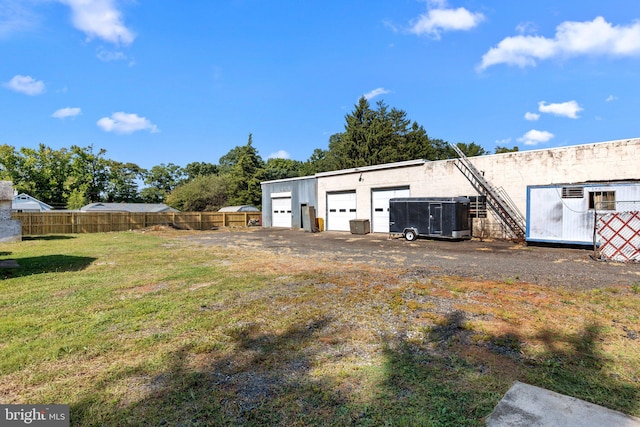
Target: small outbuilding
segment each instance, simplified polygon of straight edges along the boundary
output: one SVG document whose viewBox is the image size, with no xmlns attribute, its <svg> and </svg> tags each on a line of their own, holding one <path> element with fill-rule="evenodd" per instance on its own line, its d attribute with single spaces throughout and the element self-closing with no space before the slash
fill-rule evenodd
<svg viewBox="0 0 640 427">
<path fill-rule="evenodd" d="M 607 214 L 629 212 L 637 212 L 640 208 L 640 181 L 622 181 L 618 182 L 593 182 L 531 186 L 527 186 L 526 241 L 531 242 L 589 245 L 600 245 L 604 243 L 599 235 L 599 218 Z M 640 228 L 640 221 L 634 219 L 620 224 L 626 228 L 616 234 L 618 238 L 624 238 L 627 233 L 634 237 Z M 613 226 L 607 225 L 609 229 Z"/>
<path fill-rule="evenodd" d="M 12 202 L 12 212 L 41 212 L 52 211 L 53 207 L 29 195 L 24 193 L 20 193 L 15 195 Z"/>
<path fill-rule="evenodd" d="M 267 181 L 261 183 L 262 195 L 262 223 L 264 227 L 278 227 L 300 229 L 304 229 L 310 227 L 315 227 L 315 224 L 305 224 L 306 213 L 312 206 L 316 211 L 318 206 L 317 193 L 317 180 L 315 176 L 308 176 L 279 180 Z"/>
</svg>

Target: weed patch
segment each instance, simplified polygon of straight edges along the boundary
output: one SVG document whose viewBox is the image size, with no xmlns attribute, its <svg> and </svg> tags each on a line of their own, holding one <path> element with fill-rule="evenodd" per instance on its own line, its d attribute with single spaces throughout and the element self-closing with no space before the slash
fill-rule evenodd
<svg viewBox="0 0 640 427">
<path fill-rule="evenodd" d="M 193 246 L 179 239 L 181 231 L 163 232 L 87 234 L 67 239 L 34 239 L 0 247 L 20 262 L 21 269 L 6 274 L 0 282 L 0 396 L 5 403 L 70 403 L 74 425 L 480 425 L 514 381 L 523 381 L 635 415 L 640 415 L 640 327 L 640 294 L 633 288 L 606 284 L 598 290 L 581 291 L 527 284 L 517 278 L 498 281 L 477 281 L 359 263 L 332 261 L 328 269 L 326 260 L 274 255 L 266 251 Z"/>
</svg>

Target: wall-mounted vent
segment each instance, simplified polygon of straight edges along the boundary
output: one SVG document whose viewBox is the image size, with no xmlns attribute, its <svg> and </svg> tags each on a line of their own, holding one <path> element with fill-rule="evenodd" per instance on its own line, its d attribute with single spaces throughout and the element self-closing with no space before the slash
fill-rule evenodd
<svg viewBox="0 0 640 427">
<path fill-rule="evenodd" d="M 584 198 L 584 188 L 582 187 L 562 187 L 562 198 Z"/>
</svg>

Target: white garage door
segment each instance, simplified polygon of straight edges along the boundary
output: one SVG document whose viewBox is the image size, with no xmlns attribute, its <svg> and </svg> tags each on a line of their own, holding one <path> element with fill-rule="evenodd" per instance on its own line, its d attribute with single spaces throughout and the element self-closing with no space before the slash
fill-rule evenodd
<svg viewBox="0 0 640 427">
<path fill-rule="evenodd" d="M 410 197 L 410 189 L 405 187 L 406 188 L 401 188 L 378 190 L 372 190 L 372 223 L 373 221 L 372 230 L 374 232 L 389 233 L 389 199 L 396 197 Z"/>
<path fill-rule="evenodd" d="M 292 220 L 291 197 L 285 198 L 272 198 L 271 202 L 272 210 L 272 227 L 282 227 L 291 228 L 292 224 Z"/>
<path fill-rule="evenodd" d="M 350 226 L 349 221 L 356 218 L 356 192 L 348 192 L 344 193 L 327 193 L 327 206 L 328 210 L 327 221 L 327 230 L 338 231 L 350 231 Z"/>
</svg>

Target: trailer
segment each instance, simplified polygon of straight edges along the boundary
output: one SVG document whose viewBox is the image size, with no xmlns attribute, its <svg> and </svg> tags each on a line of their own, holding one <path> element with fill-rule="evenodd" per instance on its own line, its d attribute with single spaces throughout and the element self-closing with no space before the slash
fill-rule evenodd
<svg viewBox="0 0 640 427">
<path fill-rule="evenodd" d="M 389 234 L 402 234 L 406 240 L 412 241 L 419 237 L 460 240 L 471 238 L 470 201 L 467 197 L 404 197 L 389 199 Z"/>
<path fill-rule="evenodd" d="M 617 182 L 591 182 L 567 184 L 537 185 L 527 186 L 526 242 L 531 243 L 542 243 L 597 246 L 604 244 L 598 228 L 598 219 L 605 215 L 614 213 L 635 212 L 640 211 L 640 181 L 619 181 Z M 626 228 L 615 232 L 617 238 L 640 236 L 636 220 L 625 224 Z"/>
</svg>

